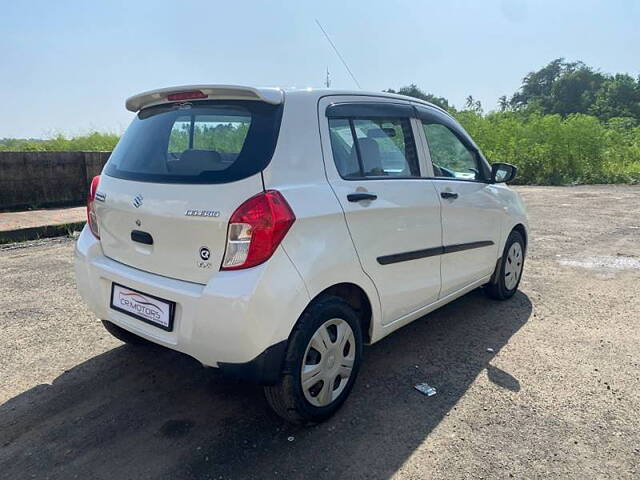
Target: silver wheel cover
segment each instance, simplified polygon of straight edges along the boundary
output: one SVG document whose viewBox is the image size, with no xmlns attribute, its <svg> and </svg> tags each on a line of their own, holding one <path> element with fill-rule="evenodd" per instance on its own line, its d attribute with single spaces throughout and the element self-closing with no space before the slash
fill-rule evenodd
<svg viewBox="0 0 640 480">
<path fill-rule="evenodd" d="M 301 370 L 301 385 L 306 400 L 314 406 L 323 407 L 328 405 L 338 398 L 345 388 L 351 375 L 355 359 L 356 351 L 355 337 L 352 329 L 346 320 L 335 318 L 327 321 L 321 325 L 311 338 L 305 352 Z"/>
<path fill-rule="evenodd" d="M 512 290 L 517 284 L 521 274 L 523 266 L 523 251 L 520 243 L 516 242 L 511 245 L 508 252 L 504 270 L 504 277 L 505 285 L 508 290 Z"/>
</svg>

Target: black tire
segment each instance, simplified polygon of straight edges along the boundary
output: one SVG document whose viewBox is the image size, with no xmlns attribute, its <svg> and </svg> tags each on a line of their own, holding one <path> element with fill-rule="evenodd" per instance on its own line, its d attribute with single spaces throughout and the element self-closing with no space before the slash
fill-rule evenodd
<svg viewBox="0 0 640 480">
<path fill-rule="evenodd" d="M 133 345 L 151 345 L 152 343 L 147 340 L 132 333 L 116 325 L 109 321 L 101 320 L 105 328 L 111 335 L 120 340 L 128 344 Z"/>
<path fill-rule="evenodd" d="M 501 259 L 491 282 L 485 285 L 484 289 L 487 295 L 491 298 L 499 300 L 505 300 L 511 298 L 517 291 L 522 275 L 524 267 L 525 255 L 526 252 L 524 238 L 520 232 L 513 230 L 508 237 Z M 519 243 L 522 254 L 522 263 L 520 273 L 516 283 L 512 288 L 508 288 L 506 284 L 505 274 L 505 270 L 508 259 L 508 253 L 514 243 Z"/>
<path fill-rule="evenodd" d="M 278 384 L 264 387 L 265 396 L 272 409 L 281 417 L 291 423 L 309 425 L 321 422 L 333 415 L 341 406 L 348 396 L 356 380 L 362 356 L 363 341 L 360 320 L 353 308 L 341 298 L 333 296 L 327 296 L 317 301 L 306 309 L 300 318 L 291 335 L 287 348 L 283 371 Z M 355 341 L 355 357 L 351 373 L 344 388 L 337 398 L 325 406 L 315 406 L 307 400 L 303 391 L 301 373 L 306 350 L 312 337 L 327 321 L 333 319 L 340 319 L 346 321 L 351 328 Z"/>
</svg>

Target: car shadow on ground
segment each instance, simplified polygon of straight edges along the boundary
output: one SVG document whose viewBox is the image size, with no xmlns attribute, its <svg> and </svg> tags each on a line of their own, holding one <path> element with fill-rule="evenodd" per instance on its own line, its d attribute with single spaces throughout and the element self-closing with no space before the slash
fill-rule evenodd
<svg viewBox="0 0 640 480">
<path fill-rule="evenodd" d="M 453 408 L 478 376 L 485 371 L 488 379 L 506 392 L 518 392 L 522 386 L 511 374 L 489 364 L 492 359 L 529 318 L 533 307 L 528 297 L 519 291 L 511 301 L 499 302 L 489 300 L 478 290 L 403 328 L 365 351 L 364 363 L 352 395 L 337 415 L 324 424 L 308 428 L 288 426 L 270 412 L 259 387 L 225 379 L 211 369 L 205 369 L 189 357 L 162 348 L 121 346 L 89 360 L 64 373 L 50 385 L 40 385 L 0 405 L 0 470 L 6 478 L 194 478 L 387 478 L 393 474 Z M 427 397 L 412 388 L 419 382 L 427 382 L 438 390 L 437 396 Z"/>
</svg>

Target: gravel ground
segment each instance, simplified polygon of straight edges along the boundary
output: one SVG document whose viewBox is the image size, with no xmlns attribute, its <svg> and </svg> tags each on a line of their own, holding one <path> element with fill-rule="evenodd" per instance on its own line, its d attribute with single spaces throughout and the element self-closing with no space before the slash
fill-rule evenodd
<svg viewBox="0 0 640 480">
<path fill-rule="evenodd" d="M 531 216 L 532 242 L 520 291 L 510 302 L 491 302 L 478 290 L 409 325 L 365 351 L 364 366 L 350 399 L 335 417 L 322 425 L 306 429 L 287 426 L 270 412 L 257 386 L 226 380 L 187 357 L 161 348 L 131 348 L 110 337 L 82 304 L 75 291 L 72 264 L 73 243 L 69 240 L 42 241 L 23 248 L 0 249 L 0 478 L 118 479 L 125 478 L 288 478 L 638 478 L 640 474 L 640 329 L 640 188 L 617 186 L 564 187 L 520 187 Z M 425 381 L 437 388 L 437 396 L 425 397 L 413 389 L 414 384 Z"/>
</svg>

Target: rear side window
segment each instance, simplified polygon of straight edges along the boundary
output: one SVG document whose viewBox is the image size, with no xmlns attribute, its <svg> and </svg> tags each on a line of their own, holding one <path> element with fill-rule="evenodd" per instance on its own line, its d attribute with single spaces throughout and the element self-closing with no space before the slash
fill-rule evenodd
<svg viewBox="0 0 640 480">
<path fill-rule="evenodd" d="M 342 119 L 329 119 L 330 133 L 330 137 L 335 164 L 340 174 L 344 178 L 358 178 L 362 176 L 352 133 L 350 120 Z"/>
<path fill-rule="evenodd" d="M 329 118 L 330 137 L 335 164 L 341 176 L 346 179 L 354 179 L 368 177 L 419 177 L 419 169 L 416 149 L 409 118 Z"/>
<path fill-rule="evenodd" d="M 104 171 L 107 175 L 124 179 L 162 183 L 226 183 L 242 179 L 259 172 L 267 166 L 275 149 L 281 118 L 281 107 L 260 102 L 244 101 L 207 101 L 193 103 L 164 105 L 143 110 L 139 113 L 121 139 L 111 156 Z"/>
</svg>

